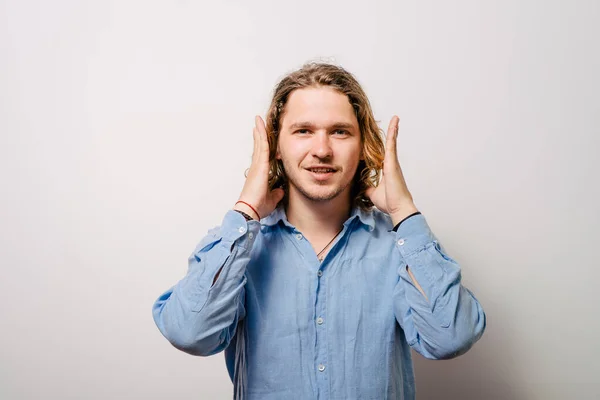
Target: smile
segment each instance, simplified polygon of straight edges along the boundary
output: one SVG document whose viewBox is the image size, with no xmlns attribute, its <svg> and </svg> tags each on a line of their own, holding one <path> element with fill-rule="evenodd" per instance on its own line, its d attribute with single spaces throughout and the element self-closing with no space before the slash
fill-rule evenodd
<svg viewBox="0 0 600 400">
<path fill-rule="evenodd" d="M 329 179 L 335 172 L 335 170 L 330 168 L 308 168 L 307 171 L 311 174 L 314 179 L 321 181 Z"/>
</svg>

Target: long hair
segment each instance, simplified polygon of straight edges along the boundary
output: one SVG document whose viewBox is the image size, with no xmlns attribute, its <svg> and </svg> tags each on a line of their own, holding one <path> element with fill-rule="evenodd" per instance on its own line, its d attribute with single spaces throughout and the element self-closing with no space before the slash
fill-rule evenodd
<svg viewBox="0 0 600 400">
<path fill-rule="evenodd" d="M 346 95 L 355 112 L 361 134 L 361 139 L 364 160 L 360 160 L 352 185 L 351 198 L 354 205 L 366 210 L 372 208 L 373 204 L 365 193 L 368 187 L 374 187 L 378 185 L 384 158 L 384 144 L 382 138 L 382 131 L 377 124 L 368 98 L 358 81 L 352 74 L 341 67 L 332 64 L 316 62 L 311 62 L 303 65 L 303 67 L 287 75 L 276 85 L 266 118 L 266 130 L 270 149 L 269 160 L 270 167 L 269 174 L 269 190 L 279 187 L 287 188 L 288 180 L 281 161 L 276 159 L 277 144 L 286 105 L 290 95 L 294 90 L 313 87 L 330 87 L 342 94 Z M 281 201 L 287 203 L 288 190 Z"/>
</svg>

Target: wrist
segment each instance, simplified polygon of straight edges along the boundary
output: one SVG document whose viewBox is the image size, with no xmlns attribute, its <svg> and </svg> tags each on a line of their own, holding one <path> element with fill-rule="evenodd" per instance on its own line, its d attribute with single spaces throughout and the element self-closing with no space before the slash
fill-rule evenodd
<svg viewBox="0 0 600 400">
<path fill-rule="evenodd" d="M 410 215 L 415 213 L 419 211 L 415 205 L 413 204 L 412 204 L 407 206 L 403 207 L 392 213 L 390 213 L 390 216 L 392 220 L 393 225 L 395 226 L 400 222 Z"/>
<path fill-rule="evenodd" d="M 239 202 L 234 205 L 233 210 L 240 211 L 248 215 L 253 219 L 251 220 L 258 220 L 258 216 L 252 207 L 249 206 L 243 203 Z"/>
</svg>

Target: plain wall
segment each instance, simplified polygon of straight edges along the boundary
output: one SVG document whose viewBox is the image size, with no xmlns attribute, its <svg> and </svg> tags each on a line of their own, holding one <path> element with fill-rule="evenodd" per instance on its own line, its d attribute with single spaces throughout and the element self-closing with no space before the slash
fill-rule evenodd
<svg viewBox="0 0 600 400">
<path fill-rule="evenodd" d="M 253 116 L 265 114 L 273 87 L 282 76 L 310 60 L 335 61 L 355 74 L 366 90 L 382 129 L 394 114 L 400 115 L 399 160 L 416 203 L 447 250 L 462 266 L 464 284 L 474 292 L 488 315 L 487 333 L 468 354 L 451 361 L 427 361 L 415 353 L 418 399 L 600 399 L 599 374 L 599 176 L 600 2 L 585 1 L 332 2 L 232 1 L 4 1 L 0 2 L 0 399 L 231 399 L 232 390 L 222 354 L 207 358 L 192 357 L 171 347 L 154 325 L 150 308 L 157 297 L 186 274 L 188 256 L 210 227 L 217 226 L 239 196 L 251 155 Z"/>
</svg>

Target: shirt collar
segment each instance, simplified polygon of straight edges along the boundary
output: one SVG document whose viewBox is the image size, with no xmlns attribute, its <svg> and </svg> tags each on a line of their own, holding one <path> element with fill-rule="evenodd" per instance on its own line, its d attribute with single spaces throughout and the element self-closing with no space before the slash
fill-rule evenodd
<svg viewBox="0 0 600 400">
<path fill-rule="evenodd" d="M 366 211 L 356 206 L 354 206 L 348 219 L 343 225 L 348 226 L 354 219 L 358 218 L 361 223 L 371 229 L 374 229 L 375 222 L 372 209 Z M 272 213 L 262 219 L 261 220 L 261 225 L 271 227 L 277 224 L 281 221 L 284 225 L 291 228 L 295 228 L 287 219 L 283 205 L 279 205 Z"/>
</svg>

